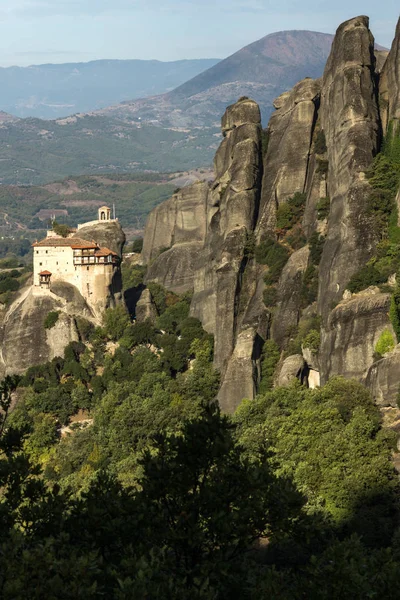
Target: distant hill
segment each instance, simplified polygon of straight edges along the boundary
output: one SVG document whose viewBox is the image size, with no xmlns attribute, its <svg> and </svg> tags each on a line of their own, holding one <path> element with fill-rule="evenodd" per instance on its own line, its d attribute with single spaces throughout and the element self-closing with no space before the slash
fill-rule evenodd
<svg viewBox="0 0 400 600">
<path fill-rule="evenodd" d="M 274 98 L 305 77 L 318 77 L 322 75 L 333 37 L 327 34 L 305 31 L 286 31 L 269 35 L 237 52 L 171 91 L 167 93 L 57 120 L 24 119 L 12 121 L 8 114 L 0 118 L 0 184 L 41 184 L 72 175 L 146 171 L 171 172 L 210 166 L 220 140 L 220 119 L 226 107 L 245 94 L 260 103 L 265 127 L 273 109 L 272 104 Z"/>
<path fill-rule="evenodd" d="M 51 64 L 35 65 L 27 67 L 16 67 L 0 68 L 0 86 L 1 90 L 0 109 L 20 117 L 35 117 L 47 119 L 53 119 L 79 112 L 87 112 L 127 100 L 167 92 L 217 63 L 220 59 L 200 59 L 165 62 L 154 60 L 100 60 L 83 63 Z"/>
<path fill-rule="evenodd" d="M 265 125 L 272 111 L 272 103 L 274 98 L 305 77 L 321 77 L 331 46 L 333 35 L 308 31 L 284 31 L 268 35 L 242 49 L 168 93 L 155 97 L 151 97 L 126 103 L 100 111 L 104 115 L 133 116 L 159 123 L 164 126 L 205 126 L 218 122 L 226 106 L 234 102 L 242 95 L 246 95 L 257 101 L 261 108 Z"/>
</svg>

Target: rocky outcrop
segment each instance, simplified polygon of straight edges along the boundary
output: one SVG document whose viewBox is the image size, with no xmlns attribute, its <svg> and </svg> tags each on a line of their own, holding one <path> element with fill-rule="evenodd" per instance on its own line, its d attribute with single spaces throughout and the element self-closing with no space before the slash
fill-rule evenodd
<svg viewBox="0 0 400 600">
<path fill-rule="evenodd" d="M 380 93 L 380 105 L 384 132 L 386 132 L 389 123 L 392 122 L 396 129 L 399 125 L 400 119 L 400 19 L 399 19 L 394 40 L 392 46 L 381 73 L 379 89 Z"/>
<path fill-rule="evenodd" d="M 168 200 L 156 208 L 150 215 L 146 225 L 142 255 L 142 263 L 149 265 L 146 281 L 154 281 L 179 294 L 193 288 L 194 266 L 205 240 L 207 220 L 207 202 L 209 187 L 207 182 L 197 182 L 191 186 L 181 189 Z"/>
<path fill-rule="evenodd" d="M 155 282 L 176 293 L 181 294 L 189 290 L 193 289 L 193 282 L 195 274 L 195 267 L 199 254 L 202 250 L 204 244 L 198 243 L 184 243 L 175 245 L 171 248 L 161 253 L 148 268 L 146 278 L 146 282 Z"/>
<path fill-rule="evenodd" d="M 157 310 L 153 302 L 150 290 L 146 288 L 142 292 L 139 300 L 136 305 L 136 321 L 140 323 L 149 320 L 154 323 L 157 317 Z"/>
<path fill-rule="evenodd" d="M 190 313 L 201 320 L 205 328 L 215 336 L 214 361 L 222 376 L 222 386 L 219 398 L 222 409 L 231 410 L 239 403 L 243 392 L 253 397 L 255 387 L 253 353 L 250 349 L 254 346 L 257 328 L 254 323 L 245 322 L 246 302 L 242 295 L 244 275 L 249 259 L 247 254 L 258 211 L 262 169 L 260 113 L 256 103 L 248 99 L 242 99 L 235 105 L 228 107 L 222 121 L 224 139 L 217 152 L 214 163 L 216 178 L 209 193 L 207 216 L 207 232 L 203 251 L 198 257 L 194 282 L 194 292 Z M 234 382 L 239 374 L 238 367 L 240 363 L 241 389 Z M 248 359 L 243 360 L 245 353 Z"/>
<path fill-rule="evenodd" d="M 373 288 L 355 295 L 348 300 L 342 302 L 330 312 L 326 327 L 322 330 L 321 350 L 320 354 L 321 378 L 323 384 L 331 377 L 335 375 L 341 375 L 347 378 L 363 380 L 368 370 L 374 362 L 374 351 L 379 338 L 384 329 L 391 328 L 388 315 L 390 304 L 390 294 L 380 293 L 378 288 Z"/>
<path fill-rule="evenodd" d="M 79 337 L 74 316 L 70 311 L 69 306 L 64 299 L 50 292 L 46 294 L 36 294 L 32 286 L 23 291 L 10 307 L 6 314 L 1 330 L 1 343 L 0 370 L 2 374 L 21 373 L 31 366 L 46 362 L 57 356 L 63 356 L 65 347 L 72 341 L 77 341 Z M 45 330 L 44 321 L 48 314 L 53 311 L 59 311 L 59 318 L 53 328 Z M 82 297 L 81 308 L 85 304 Z"/>
<path fill-rule="evenodd" d="M 79 229 L 72 237 L 78 237 L 90 241 L 94 240 L 99 246 L 108 248 L 114 251 L 121 257 L 126 238 L 123 230 L 118 221 L 111 221 L 109 222 L 106 221 L 81 227 Z"/>
<path fill-rule="evenodd" d="M 370 188 L 364 173 L 370 166 L 377 151 L 380 135 L 380 127 L 375 84 L 375 73 L 374 40 L 369 30 L 367 17 L 358 17 L 342 24 L 337 31 L 324 74 L 321 96 L 321 126 L 325 134 L 329 167 L 328 172 L 328 192 L 331 202 L 326 241 L 320 265 L 318 309 L 326 321 L 332 304 L 340 298 L 352 274 L 365 264 L 372 254 L 376 241 L 373 228 L 368 217 L 367 205 Z"/>
<path fill-rule="evenodd" d="M 277 98 L 267 130 L 261 136 L 259 110 L 253 101 L 243 98 L 226 110 L 222 120 L 223 140 L 214 158 L 215 180 L 210 186 L 203 184 L 202 193 L 194 185 L 154 210 L 146 226 L 143 260 L 149 265 L 148 280 L 157 281 L 174 291 L 194 290 L 190 314 L 200 319 L 204 328 L 215 336 L 215 365 L 221 373 L 220 405 L 224 410 L 233 411 L 244 397 L 254 398 L 260 373 L 260 354 L 264 340 L 272 337 L 282 350 L 287 350 L 292 336 L 300 343 L 302 333 L 318 327 L 317 314 L 322 317 L 321 344 L 318 352 L 303 348 L 303 355 L 290 356 L 280 365 L 275 384 L 286 385 L 296 376 L 313 388 L 335 374 L 364 381 L 392 397 L 394 384 L 384 382 L 392 377 L 391 356 L 375 363 L 374 350 L 382 331 L 391 327 L 388 314 L 391 295 L 374 289 L 352 296 L 349 291 L 343 298 L 349 280 L 374 254 L 378 240 L 369 209 L 370 186 L 366 174 L 382 142 L 381 114 L 385 123 L 399 119 L 400 22 L 390 54 L 375 51 L 367 17 L 361 16 L 345 22 L 338 29 L 322 80 L 305 79 Z M 253 257 L 254 245 L 270 237 L 284 244 L 290 256 L 277 285 L 277 303 L 267 309 L 263 302 L 265 266 L 257 264 Z M 295 228 L 287 235 L 287 225 L 277 228 L 276 211 L 297 193 L 303 194 L 304 208 L 300 208 Z M 303 306 L 314 299 L 313 289 L 305 289 L 304 273 L 312 262 L 313 270 L 308 281 L 311 286 L 320 279 L 316 305 Z M 323 239 L 312 235 L 316 232 L 326 237 L 321 260 L 317 265 Z M 272 289 L 268 301 L 274 302 Z"/>
<path fill-rule="evenodd" d="M 297 355 L 292 355 L 286 358 L 280 366 L 277 374 L 275 384 L 278 386 L 287 386 L 291 384 L 295 378 L 301 379 L 301 374 L 304 367 L 304 360 L 302 356 L 295 354 Z"/>
<path fill-rule="evenodd" d="M 293 334 L 297 327 L 300 318 L 302 306 L 302 287 L 303 275 L 308 265 L 310 252 L 307 245 L 291 255 L 283 270 L 278 284 L 277 293 L 277 305 L 272 325 L 271 333 L 273 338 L 281 348 L 284 348 L 287 342 Z"/>
<path fill-rule="evenodd" d="M 274 101 L 276 112 L 272 115 L 267 129 L 268 143 L 268 148 L 265 158 L 265 164 L 261 198 L 260 215 L 257 227 L 257 236 L 259 240 L 267 233 L 274 231 L 276 208 L 297 192 L 304 193 L 306 188 L 307 177 L 313 132 L 316 120 L 321 85 L 319 80 L 305 79 L 296 85 L 291 92 L 286 92 Z"/>
<path fill-rule="evenodd" d="M 398 345 L 394 351 L 372 365 L 369 370 L 365 382 L 379 407 L 392 407 L 398 409 L 398 403 L 400 387 L 400 345 Z"/>
</svg>

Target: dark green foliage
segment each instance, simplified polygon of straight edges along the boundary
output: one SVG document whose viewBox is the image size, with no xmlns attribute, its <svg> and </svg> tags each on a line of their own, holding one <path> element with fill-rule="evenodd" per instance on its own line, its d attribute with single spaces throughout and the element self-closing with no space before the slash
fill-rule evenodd
<svg viewBox="0 0 400 600">
<path fill-rule="evenodd" d="M 141 253 L 143 246 L 143 238 L 136 238 L 133 242 L 131 247 L 131 251 L 135 253 Z"/>
<path fill-rule="evenodd" d="M 131 264 L 127 261 L 123 261 L 121 268 L 122 276 L 123 290 L 127 290 L 133 288 L 135 288 L 143 284 L 144 278 L 146 271 L 146 267 L 139 265 L 135 264 Z"/>
<path fill-rule="evenodd" d="M 15 276 L 12 276 L 8 275 L 10 276 L 1 277 L 0 280 L 0 293 L 4 293 L 10 291 L 10 292 L 14 292 L 18 290 L 20 286 L 19 282 L 15 279 Z"/>
<path fill-rule="evenodd" d="M 256 240 L 254 232 L 250 233 L 246 232 L 246 241 L 245 243 L 243 253 L 244 251 L 244 256 L 246 259 L 250 259 L 254 257 L 255 250 L 256 244 Z"/>
<path fill-rule="evenodd" d="M 328 197 L 323 197 L 325 198 L 320 198 L 317 204 L 317 210 L 318 220 L 322 220 L 328 217 L 330 209 L 330 198 Z"/>
<path fill-rule="evenodd" d="M 93 323 L 82 317 L 76 317 L 75 320 L 79 335 L 80 339 L 84 342 L 88 341 L 91 335 L 94 330 L 94 326 Z"/>
<path fill-rule="evenodd" d="M 184 299 L 177 302 L 171 306 L 166 309 L 157 319 L 157 327 L 162 330 L 166 331 L 168 333 L 176 333 L 179 324 L 186 319 L 189 315 L 190 303 L 188 299 Z"/>
<path fill-rule="evenodd" d="M 55 221 L 53 221 L 52 226 L 55 233 L 65 238 L 71 231 L 70 227 L 64 224 L 58 223 Z"/>
<path fill-rule="evenodd" d="M 151 320 L 147 320 L 142 323 L 138 323 L 136 322 L 128 327 L 125 331 L 123 335 L 120 339 L 120 344 L 126 348 L 131 349 L 136 346 L 144 344 L 146 345 L 154 343 L 156 339 L 156 332 Z"/>
<path fill-rule="evenodd" d="M 269 286 L 264 289 L 263 294 L 263 301 L 266 307 L 271 307 L 275 306 L 277 299 L 277 291 L 276 287 L 270 286 Z"/>
<path fill-rule="evenodd" d="M 105 311 L 103 319 L 104 329 L 109 338 L 113 340 L 118 340 L 124 335 L 125 331 L 130 324 L 130 318 L 124 306 L 121 304 L 114 308 L 110 308 Z"/>
<path fill-rule="evenodd" d="M 167 308 L 177 302 L 179 298 L 176 294 L 168 291 L 159 284 L 154 282 L 150 282 L 147 286 L 151 294 L 152 299 L 156 307 L 158 314 L 162 315 Z"/>
<path fill-rule="evenodd" d="M 49 312 L 45 319 L 43 324 L 45 329 L 51 329 L 57 322 L 59 318 L 59 311 L 52 311 L 50 312 Z"/>
<path fill-rule="evenodd" d="M 368 201 L 368 211 L 373 217 L 374 226 L 377 233 L 381 238 L 386 238 L 388 234 L 389 221 L 392 213 L 395 207 L 392 191 L 378 188 L 371 191 Z"/>
<path fill-rule="evenodd" d="M 315 353 L 319 351 L 321 339 L 320 332 L 319 330 L 312 329 L 306 336 L 303 341 L 303 347 L 310 350 Z"/>
<path fill-rule="evenodd" d="M 319 154 L 323 154 L 327 151 L 326 140 L 325 134 L 323 130 L 320 129 L 316 135 L 315 137 L 314 144 L 314 153 Z"/>
<path fill-rule="evenodd" d="M 255 249 L 255 258 L 258 263 L 268 265 L 269 270 L 266 276 L 266 281 L 267 285 L 277 282 L 282 271 L 289 257 L 289 252 L 287 248 L 278 242 L 277 242 L 271 238 L 268 238 L 260 243 Z"/>
<path fill-rule="evenodd" d="M 263 347 L 261 359 L 261 377 L 258 389 L 259 393 L 264 393 L 273 388 L 275 370 L 280 359 L 280 350 L 276 343 L 272 340 L 266 340 Z"/>
<path fill-rule="evenodd" d="M 329 161 L 325 159 L 317 159 L 317 167 L 316 172 L 321 174 L 325 175 L 328 173 L 329 167 Z"/>
<path fill-rule="evenodd" d="M 278 229 L 287 230 L 291 229 L 295 224 L 300 222 L 304 212 L 306 199 L 307 195 L 304 193 L 296 192 L 293 196 L 288 199 L 287 202 L 280 204 L 277 210 L 276 217 L 277 221 L 276 225 Z"/>
<path fill-rule="evenodd" d="M 386 137 L 384 141 L 383 150 L 385 155 L 396 165 L 400 168 L 400 131 L 398 123 L 391 121 L 388 126 Z M 399 175 L 400 177 L 400 170 Z"/>
<path fill-rule="evenodd" d="M 352 293 L 356 293 L 365 289 L 371 286 L 378 285 L 385 282 L 386 278 L 384 274 L 380 273 L 378 269 L 372 264 L 368 264 L 358 272 L 353 275 L 348 284 L 347 287 Z"/>
<path fill-rule="evenodd" d="M 270 134 L 268 130 L 266 129 L 262 129 L 261 132 L 262 153 L 263 158 L 266 156 L 268 149 Z"/>
<path fill-rule="evenodd" d="M 400 289 L 398 286 L 393 294 L 391 299 L 391 303 L 389 313 L 390 320 L 394 330 L 397 338 L 397 342 L 400 342 Z"/>
</svg>

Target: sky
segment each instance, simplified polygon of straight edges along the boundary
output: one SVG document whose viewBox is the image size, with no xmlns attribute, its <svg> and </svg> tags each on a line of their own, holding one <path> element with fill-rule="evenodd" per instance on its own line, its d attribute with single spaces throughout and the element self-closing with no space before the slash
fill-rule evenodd
<svg viewBox="0 0 400 600">
<path fill-rule="evenodd" d="M 279 30 L 302 29 L 333 33 L 343 20 L 362 14 L 370 16 L 370 27 L 378 43 L 390 47 L 399 13 L 399 0 L 300 0 L 146 0 L 34 0 L 0 0 L 0 66 L 52 63 L 81 62 L 98 59 L 156 59 L 164 61 L 199 58 L 223 58 L 268 34 Z"/>
</svg>

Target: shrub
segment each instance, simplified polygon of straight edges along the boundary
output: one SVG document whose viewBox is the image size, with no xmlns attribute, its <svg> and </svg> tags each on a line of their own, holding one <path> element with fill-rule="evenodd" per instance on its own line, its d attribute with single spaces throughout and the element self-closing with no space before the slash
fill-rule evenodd
<svg viewBox="0 0 400 600">
<path fill-rule="evenodd" d="M 267 340 L 263 347 L 261 359 L 261 378 L 259 386 L 259 393 L 264 393 L 273 388 L 273 383 L 275 371 L 280 358 L 280 351 L 278 346 L 274 340 Z"/>
<path fill-rule="evenodd" d="M 307 196 L 305 193 L 296 192 L 293 196 L 288 199 L 286 203 L 281 203 L 277 209 L 276 217 L 277 219 L 277 228 L 285 230 L 291 229 L 297 223 L 299 223 L 303 215 Z"/>
<path fill-rule="evenodd" d="M 386 278 L 383 274 L 379 272 L 377 268 L 374 265 L 368 264 L 362 268 L 356 273 L 352 276 L 347 286 L 347 287 L 352 293 L 356 293 L 361 291 L 371 286 L 378 285 L 385 282 Z"/>
<path fill-rule="evenodd" d="M 267 285 L 277 282 L 284 267 L 289 257 L 289 252 L 287 248 L 278 242 L 270 238 L 268 238 L 260 243 L 255 249 L 255 258 L 258 263 L 268 265 L 269 271 L 264 279 Z"/>
<path fill-rule="evenodd" d="M 52 311 L 50 312 L 49 312 L 44 321 L 44 328 L 47 329 L 51 329 L 57 322 L 59 318 L 59 311 Z"/>
<path fill-rule="evenodd" d="M 320 331 L 313 329 L 308 333 L 303 341 L 303 347 L 307 349 L 309 349 L 314 353 L 318 352 L 320 347 L 321 338 L 320 337 Z"/>
<path fill-rule="evenodd" d="M 389 329 L 385 329 L 381 334 L 374 349 L 377 354 L 381 356 L 393 350 L 395 346 L 395 341 L 393 336 Z"/>
<path fill-rule="evenodd" d="M 14 278 L 8 276 L 4 279 L 0 281 L 0 294 L 8 292 L 14 292 L 18 290 L 20 286 L 19 282 Z"/>
<path fill-rule="evenodd" d="M 68 236 L 68 235 L 71 231 L 69 226 L 65 224 L 61 224 L 56 222 L 57 221 L 53 221 L 52 228 L 53 226 L 53 231 L 58 235 L 64 237 L 64 238 Z"/>
<path fill-rule="evenodd" d="M 393 294 L 391 299 L 391 303 L 389 313 L 390 320 L 396 335 L 398 343 L 400 340 L 400 288 L 396 288 Z"/>
<path fill-rule="evenodd" d="M 262 130 L 261 133 L 261 142 L 262 154 L 263 158 L 267 154 L 270 136 L 270 134 L 268 130 Z"/>
<path fill-rule="evenodd" d="M 130 324 L 130 318 L 124 306 L 120 305 L 114 308 L 110 308 L 106 309 L 103 319 L 104 328 L 106 333 L 110 339 L 115 341 L 119 339 L 123 336 L 126 329 Z"/>
<path fill-rule="evenodd" d="M 75 319 L 80 339 L 84 341 L 88 341 L 91 334 L 94 330 L 94 325 L 88 320 L 82 317 L 76 317 L 76 319 Z"/>
<path fill-rule="evenodd" d="M 314 152 L 317 154 L 323 154 L 327 151 L 326 140 L 325 134 L 323 130 L 319 130 L 315 137 L 314 146 Z"/>
<path fill-rule="evenodd" d="M 319 199 L 319 201 L 317 205 L 317 209 L 318 219 L 321 220 L 325 219 L 328 215 L 330 210 L 330 198 L 328 197 L 324 197 Z"/>
<path fill-rule="evenodd" d="M 143 238 L 138 238 L 134 240 L 132 244 L 132 252 L 137 253 L 141 253 L 143 246 Z"/>
</svg>

